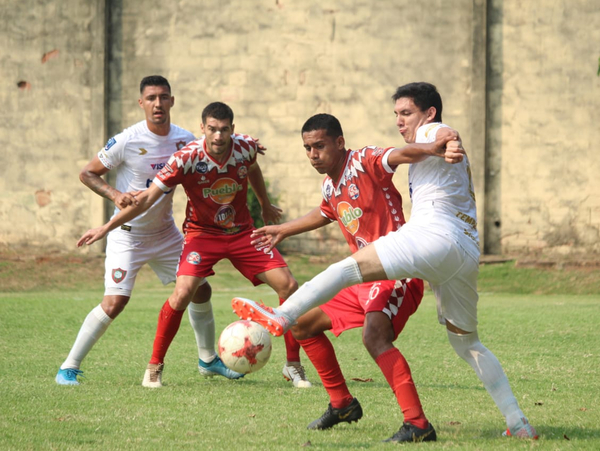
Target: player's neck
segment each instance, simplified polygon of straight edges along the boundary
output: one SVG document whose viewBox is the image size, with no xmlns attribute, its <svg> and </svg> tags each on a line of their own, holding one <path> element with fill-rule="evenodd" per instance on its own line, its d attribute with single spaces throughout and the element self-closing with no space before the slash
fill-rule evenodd
<svg viewBox="0 0 600 451">
<path fill-rule="evenodd" d="M 164 124 L 155 124 L 148 121 L 147 120 L 147 125 L 149 130 L 153 133 L 160 136 L 166 136 L 169 134 L 170 130 L 170 123 L 168 122 Z"/>
<path fill-rule="evenodd" d="M 339 159 L 332 170 L 327 172 L 327 175 L 332 179 L 333 183 L 337 185 L 343 173 L 345 166 L 347 155 L 347 150 L 344 149 L 343 153 L 340 152 Z"/>
</svg>

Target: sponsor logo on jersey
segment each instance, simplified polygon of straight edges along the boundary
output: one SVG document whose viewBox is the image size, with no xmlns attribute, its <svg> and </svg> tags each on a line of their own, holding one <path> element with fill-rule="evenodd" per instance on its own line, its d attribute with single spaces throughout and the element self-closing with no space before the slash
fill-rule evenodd
<svg viewBox="0 0 600 451">
<path fill-rule="evenodd" d="M 243 179 L 247 177 L 248 173 L 248 168 L 244 165 L 243 165 L 238 168 L 238 177 L 241 179 Z"/>
<path fill-rule="evenodd" d="M 208 164 L 202 161 L 196 164 L 196 171 L 203 174 L 207 172 L 208 170 Z"/>
<path fill-rule="evenodd" d="M 200 180 L 196 183 L 201 184 L 211 183 L 210 182 L 210 180 L 205 176 L 201 176 Z"/>
<path fill-rule="evenodd" d="M 238 191 L 243 190 L 243 186 L 230 178 L 223 178 L 216 181 L 210 187 L 202 189 L 203 197 L 205 198 L 209 198 L 218 204 L 228 204 L 232 202 Z"/>
<path fill-rule="evenodd" d="M 151 168 L 156 171 L 158 171 L 162 169 L 166 166 L 166 163 L 162 162 L 164 163 L 161 163 L 151 164 Z"/>
<path fill-rule="evenodd" d="M 105 146 L 104 150 L 107 151 L 115 144 L 116 144 L 116 139 L 113 137 L 109 139 Z"/>
<path fill-rule="evenodd" d="M 112 278 L 114 282 L 118 284 L 119 283 L 126 277 L 127 273 L 127 271 L 120 268 L 115 268 L 117 269 L 112 269 Z"/>
<path fill-rule="evenodd" d="M 180 150 L 185 147 L 186 144 L 185 141 L 178 141 L 175 145 L 177 150 Z"/>
<path fill-rule="evenodd" d="M 200 264 L 201 260 L 201 257 L 199 253 L 195 252 L 191 252 L 187 255 L 186 260 L 187 262 L 191 264 L 196 265 Z"/>
<path fill-rule="evenodd" d="M 348 188 L 348 194 L 349 196 L 352 200 L 356 200 L 359 196 L 359 191 L 358 187 L 354 184 L 351 184 Z"/>
<path fill-rule="evenodd" d="M 139 148 L 140 153 L 139 154 L 139 155 L 143 155 L 147 154 L 148 151 L 144 148 Z"/>
<path fill-rule="evenodd" d="M 347 202 L 340 202 L 337 207 L 337 212 L 340 219 L 342 223 L 348 232 L 353 235 L 358 231 L 360 223 L 359 222 L 359 218 L 363 216 L 363 211 L 359 208 L 355 208 Z"/>
<path fill-rule="evenodd" d="M 214 221 L 219 227 L 228 229 L 234 226 L 235 215 L 236 213 L 231 205 L 225 205 L 220 207 L 214 217 Z"/>
</svg>

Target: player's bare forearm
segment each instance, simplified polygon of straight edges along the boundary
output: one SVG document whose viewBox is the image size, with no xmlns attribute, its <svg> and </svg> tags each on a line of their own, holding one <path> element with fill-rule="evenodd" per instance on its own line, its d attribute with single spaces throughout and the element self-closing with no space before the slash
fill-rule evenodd
<svg viewBox="0 0 600 451">
<path fill-rule="evenodd" d="M 263 175 L 260 167 L 257 162 L 256 162 L 249 167 L 248 176 L 248 180 L 261 206 L 262 207 L 270 204 Z"/>
<path fill-rule="evenodd" d="M 265 226 L 254 231 L 251 236 L 252 240 L 251 244 L 261 249 L 267 246 L 267 253 L 287 237 L 296 235 L 325 226 L 331 222 L 321 214 L 319 206 L 306 215 L 291 221 L 278 225 L 273 225 Z"/>
<path fill-rule="evenodd" d="M 150 188 L 140 193 L 136 198 L 137 203 L 132 204 L 124 208 L 118 213 L 110 219 L 107 223 L 100 227 L 88 230 L 80 239 L 77 244 L 79 247 L 85 244 L 89 245 L 97 241 L 116 228 L 130 221 L 144 212 L 149 209 L 163 192 L 156 184 L 151 184 Z"/>
<path fill-rule="evenodd" d="M 85 170 L 80 173 L 80 178 L 81 182 L 94 192 L 99 195 L 109 200 L 114 201 L 117 190 L 108 184 L 100 175 Z"/>
</svg>

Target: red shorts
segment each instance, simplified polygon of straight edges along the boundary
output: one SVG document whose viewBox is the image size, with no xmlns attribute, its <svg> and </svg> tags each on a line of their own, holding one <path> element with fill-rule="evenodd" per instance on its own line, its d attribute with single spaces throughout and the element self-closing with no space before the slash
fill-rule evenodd
<svg viewBox="0 0 600 451">
<path fill-rule="evenodd" d="M 400 281 L 388 280 L 359 284 L 343 289 L 332 299 L 320 307 L 331 320 L 332 324 L 331 331 L 336 337 L 346 330 L 363 326 L 366 314 L 370 312 L 383 312 L 391 319 L 394 330 L 394 340 L 400 334 L 408 319 L 417 309 L 423 297 L 424 285 L 422 279 L 408 279 Z"/>
<path fill-rule="evenodd" d="M 250 243 L 252 230 L 233 235 L 227 235 L 187 234 L 184 239 L 184 243 L 176 276 L 187 275 L 202 278 L 214 275 L 213 266 L 222 259 L 229 259 L 235 268 L 255 286 L 264 283 L 255 276 L 272 269 L 287 267 L 286 263 L 279 252 L 275 249 L 268 253 L 257 249 Z"/>
</svg>

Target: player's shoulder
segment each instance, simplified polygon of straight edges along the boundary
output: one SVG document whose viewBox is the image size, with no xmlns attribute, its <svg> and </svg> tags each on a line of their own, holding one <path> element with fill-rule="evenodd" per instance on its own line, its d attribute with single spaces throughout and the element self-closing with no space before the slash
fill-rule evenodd
<svg viewBox="0 0 600 451">
<path fill-rule="evenodd" d="M 240 134 L 236 133 L 232 135 L 232 140 L 234 143 L 239 145 L 243 147 L 252 148 L 256 149 L 257 145 L 257 140 L 251 136 L 246 134 Z"/>
<path fill-rule="evenodd" d="M 145 120 L 140 121 L 126 128 L 119 134 L 114 136 L 116 138 L 133 139 L 141 135 L 146 135 L 149 131 Z"/>
<path fill-rule="evenodd" d="M 233 151 L 237 153 L 241 153 L 245 158 L 252 158 L 257 154 L 258 144 L 256 139 L 249 135 L 241 134 L 232 134 Z"/>
<path fill-rule="evenodd" d="M 415 142 L 420 143 L 434 142 L 437 132 L 441 128 L 448 128 L 449 126 L 440 122 L 434 122 L 425 124 L 418 128 L 416 133 Z"/>
<path fill-rule="evenodd" d="M 171 124 L 170 135 L 175 139 L 184 139 L 186 144 L 191 142 L 195 140 L 195 137 L 193 133 L 175 124 Z"/>
</svg>

